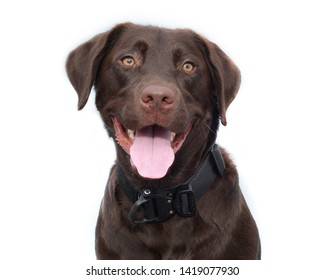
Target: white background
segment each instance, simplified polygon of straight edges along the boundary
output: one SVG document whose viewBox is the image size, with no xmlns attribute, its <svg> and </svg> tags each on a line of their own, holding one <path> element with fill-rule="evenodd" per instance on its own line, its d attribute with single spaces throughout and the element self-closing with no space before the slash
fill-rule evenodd
<svg viewBox="0 0 325 280">
<path fill-rule="evenodd" d="M 0 169 L 0 235 L 1 279 L 74 279 L 81 279 L 83 268 L 95 260 L 94 247 L 94 232 L 98 210 L 110 168 L 115 158 L 113 142 L 108 138 L 95 108 L 93 94 L 83 111 L 77 112 L 77 95 L 67 79 L 64 67 L 67 54 L 81 43 L 121 22 L 128 21 L 174 28 L 179 27 L 191 28 L 215 42 L 231 57 L 241 70 L 242 84 L 238 95 L 228 110 L 228 125 L 219 129 L 218 140 L 231 154 L 238 167 L 242 189 L 258 225 L 262 242 L 262 263 L 257 264 L 265 279 L 308 275 L 313 279 L 320 279 L 324 257 L 324 212 L 324 170 L 325 151 L 324 147 L 325 41 L 325 10 L 320 1 L 206 1 L 142 1 L 81 1 L 2 1 L 0 5 Z M 251 272 L 245 272 L 248 280 L 254 273 L 254 266 L 250 266 Z"/>
</svg>

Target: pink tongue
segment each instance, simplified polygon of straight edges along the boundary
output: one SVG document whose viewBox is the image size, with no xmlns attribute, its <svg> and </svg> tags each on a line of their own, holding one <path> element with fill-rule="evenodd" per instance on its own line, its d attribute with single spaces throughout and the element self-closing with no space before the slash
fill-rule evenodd
<svg viewBox="0 0 325 280">
<path fill-rule="evenodd" d="M 138 172 L 142 177 L 156 179 L 161 178 L 165 176 L 169 168 L 172 164 L 174 160 L 174 153 L 170 142 L 171 132 L 164 128 L 159 126 L 150 126 L 136 131 L 135 139 L 130 149 L 131 162 L 136 167 Z"/>
</svg>

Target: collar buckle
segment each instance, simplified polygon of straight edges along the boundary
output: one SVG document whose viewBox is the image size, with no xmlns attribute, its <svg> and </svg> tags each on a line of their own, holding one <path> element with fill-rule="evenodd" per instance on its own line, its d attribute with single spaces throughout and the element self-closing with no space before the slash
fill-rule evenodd
<svg viewBox="0 0 325 280">
<path fill-rule="evenodd" d="M 138 223 L 161 222 L 167 219 L 172 216 L 176 213 L 180 216 L 185 218 L 194 216 L 196 211 L 195 202 L 195 198 L 190 184 L 185 184 L 172 189 L 167 189 L 151 188 L 146 189 L 141 193 L 139 194 L 138 199 L 134 204 L 131 209 L 129 213 L 129 219 L 134 223 Z"/>
<path fill-rule="evenodd" d="M 129 219 L 134 223 L 138 223 L 161 222 L 167 219 L 175 213 L 173 206 L 173 200 L 171 194 L 157 188 L 153 188 L 151 189 L 145 189 L 139 196 L 138 200 L 134 204 L 131 209 L 129 213 Z"/>
<path fill-rule="evenodd" d="M 187 185 L 182 185 L 177 188 L 178 190 L 175 195 L 175 200 L 173 205 L 178 215 L 182 217 L 192 217 L 194 216 L 196 211 L 195 202 L 195 198 L 192 190 L 192 186 L 189 184 L 185 184 Z"/>
</svg>

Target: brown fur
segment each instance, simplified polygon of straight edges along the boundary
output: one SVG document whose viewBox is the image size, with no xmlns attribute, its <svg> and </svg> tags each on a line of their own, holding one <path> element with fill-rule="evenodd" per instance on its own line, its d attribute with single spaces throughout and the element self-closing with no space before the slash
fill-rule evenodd
<svg viewBox="0 0 325 280">
<path fill-rule="evenodd" d="M 222 150 L 226 166 L 223 177 L 218 177 L 207 193 L 197 201 L 197 214 L 191 218 L 182 218 L 176 215 L 161 223 L 143 224 L 134 224 L 127 218 L 132 205 L 122 190 L 117 174 L 117 166 L 120 166 L 131 183 L 139 190 L 153 184 L 161 188 L 175 186 L 187 181 L 199 167 L 209 147 L 207 143 L 211 133 L 211 118 L 220 119 L 222 124 L 226 125 L 226 110 L 236 95 L 240 84 L 240 72 L 234 64 L 216 45 L 192 31 L 179 29 L 173 30 L 149 26 L 141 26 L 128 23 L 118 25 L 109 31 L 98 35 L 71 52 L 67 61 L 67 73 L 79 97 L 78 109 L 82 109 L 87 102 L 92 86 L 96 88 L 96 104 L 110 136 L 118 138 L 111 117 L 119 119 L 124 128 L 135 130 L 153 124 L 165 127 L 176 133 L 183 133 L 188 126 L 192 124 L 192 128 L 181 148 L 175 155 L 175 161 L 162 179 L 143 179 L 131 165 L 129 155 L 116 141 L 117 160 L 111 171 L 103 200 L 100 209 L 96 231 L 96 252 L 98 259 L 260 259 L 260 245 L 257 227 L 240 190 L 236 168 L 226 152 Z M 153 84 L 161 89 L 165 95 L 164 99 L 158 99 L 155 107 L 143 100 L 147 95 L 151 98 L 150 91 Z M 190 73 L 183 72 L 182 64 L 187 61 L 193 61 L 196 69 Z M 131 67 L 123 65 L 120 61 L 127 56 L 132 56 L 137 63 Z M 218 113 L 212 115 L 213 105 L 217 103 Z"/>
</svg>

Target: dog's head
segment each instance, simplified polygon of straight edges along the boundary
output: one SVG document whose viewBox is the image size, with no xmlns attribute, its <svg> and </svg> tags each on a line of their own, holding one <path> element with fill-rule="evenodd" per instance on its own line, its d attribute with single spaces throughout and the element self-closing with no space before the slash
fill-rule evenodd
<svg viewBox="0 0 325 280">
<path fill-rule="evenodd" d="M 183 29 L 172 30 L 149 26 L 141 26 L 127 23 L 118 25 L 109 31 L 98 35 L 80 46 L 70 53 L 66 66 L 69 78 L 79 96 L 78 109 L 82 109 L 87 102 L 91 89 L 95 85 L 96 93 L 96 105 L 110 134 L 119 144 L 118 148 L 126 157 L 130 157 L 130 163 L 142 177 L 155 179 L 164 177 L 174 162 L 174 158 L 177 151 L 182 150 L 186 153 L 186 149 L 204 149 L 211 129 L 212 119 L 221 119 L 221 124 L 226 125 L 226 110 L 236 95 L 240 84 L 240 74 L 238 69 L 219 47 L 191 30 Z"/>
</svg>

